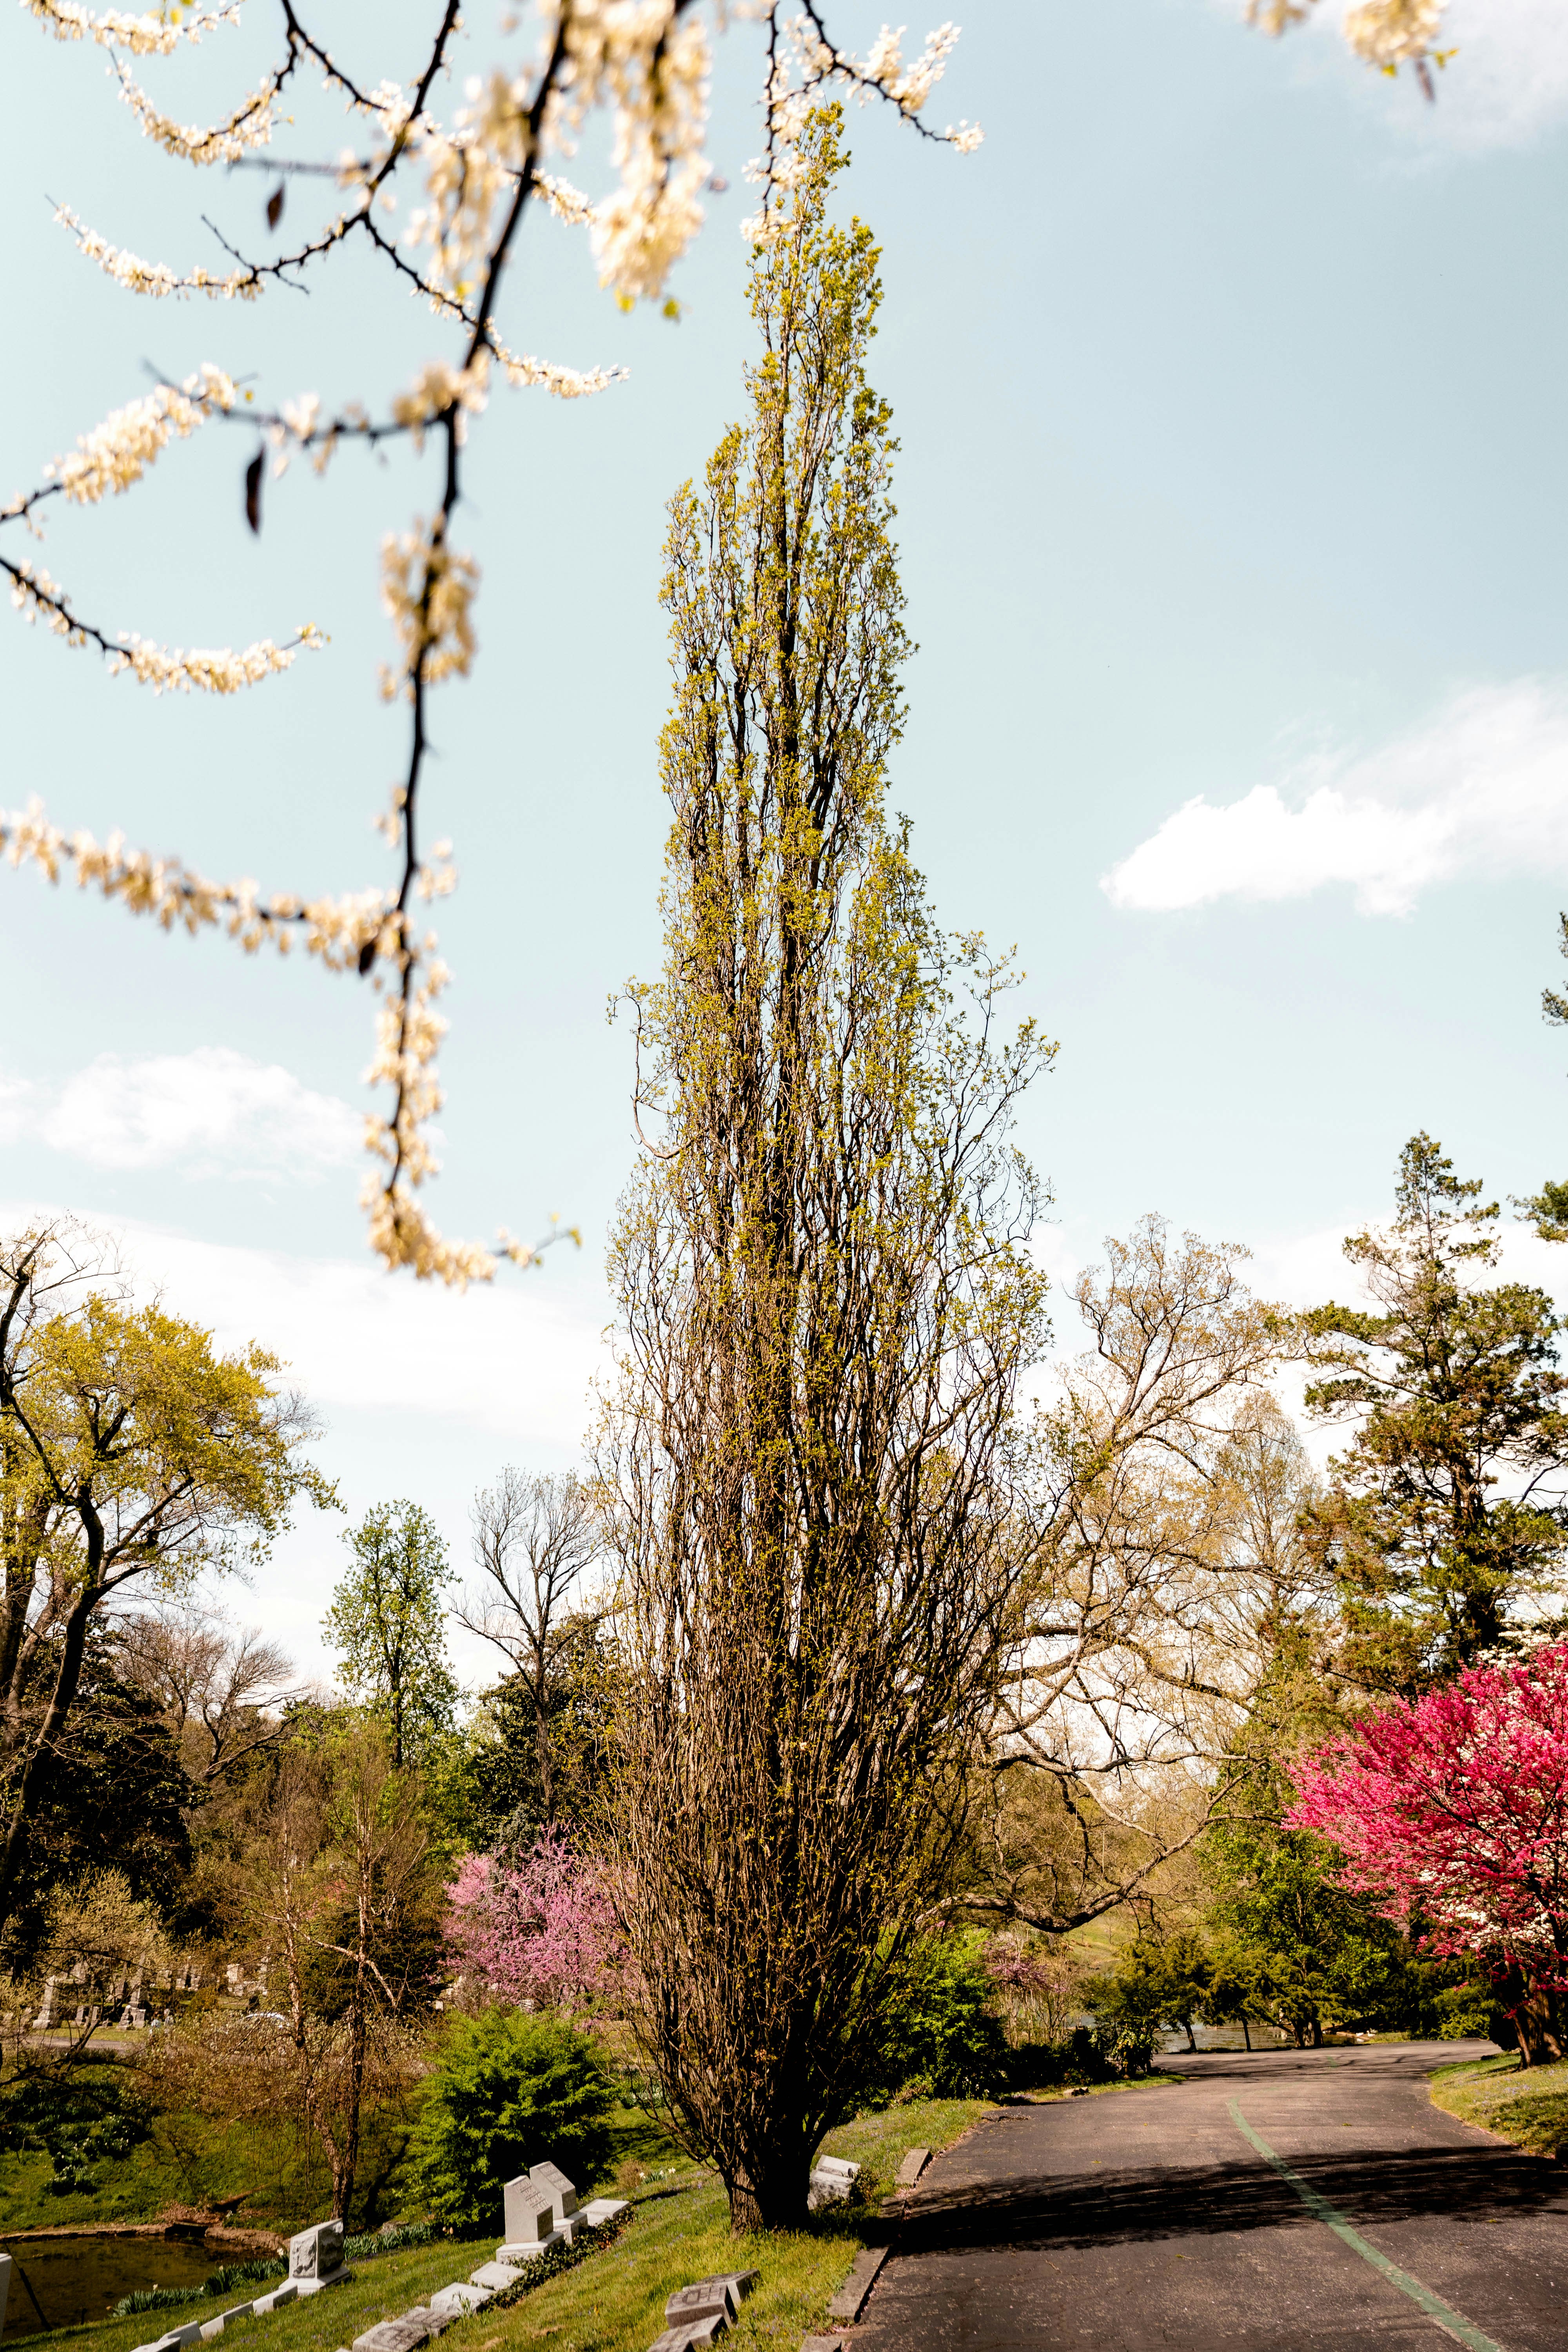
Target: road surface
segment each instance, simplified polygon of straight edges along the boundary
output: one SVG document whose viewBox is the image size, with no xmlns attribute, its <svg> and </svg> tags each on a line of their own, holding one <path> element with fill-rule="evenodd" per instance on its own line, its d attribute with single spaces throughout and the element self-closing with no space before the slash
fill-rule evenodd
<svg viewBox="0 0 1568 2352">
<path fill-rule="evenodd" d="M 1473 2352 L 1568 2352 L 1568 2166 L 1529 2157 L 1429 2105 L 1426 2071 L 1489 2047 L 1436 2042 L 1171 2058 L 1181 2084 L 1000 2110 L 928 2168 L 849 2346 L 857 2352 L 1442 2352 L 1456 2340 Z"/>
</svg>

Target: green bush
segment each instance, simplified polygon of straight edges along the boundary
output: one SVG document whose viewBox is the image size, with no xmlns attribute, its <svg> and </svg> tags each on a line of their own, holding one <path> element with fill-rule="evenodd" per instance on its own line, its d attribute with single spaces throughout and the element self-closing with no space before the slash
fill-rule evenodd
<svg viewBox="0 0 1568 2352">
<path fill-rule="evenodd" d="M 415 2168 L 433 2214 L 460 2234 L 495 2233 L 503 2226 L 503 2184 L 540 2161 L 553 2161 L 584 2190 L 604 2171 L 612 2147 L 608 2120 L 616 2098 L 589 2039 L 558 2018 L 499 2009 L 452 2020 L 445 2030 L 411 2147 Z"/>
<path fill-rule="evenodd" d="M 994 1987 L 979 1958 L 985 1937 L 973 1934 L 922 1938 L 905 1960 L 905 1993 L 894 2011 L 865 2095 L 869 2105 L 887 2105 L 900 2093 L 919 2084 L 921 2095 L 943 2098 L 994 2095 L 1008 2085 L 1010 2055 L 1002 2024 L 990 2007 Z"/>
</svg>

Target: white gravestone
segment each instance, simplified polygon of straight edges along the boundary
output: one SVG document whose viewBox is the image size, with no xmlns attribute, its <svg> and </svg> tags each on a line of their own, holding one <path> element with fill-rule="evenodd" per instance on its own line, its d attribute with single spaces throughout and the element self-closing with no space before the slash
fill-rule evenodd
<svg viewBox="0 0 1568 2352">
<path fill-rule="evenodd" d="M 555 2220 L 555 2197 L 550 2189 L 535 2186 L 528 2176 L 522 2176 L 504 2185 L 503 2200 L 505 2238 L 498 2252 L 498 2260 L 531 2259 L 562 2240 Z"/>
<path fill-rule="evenodd" d="M 341 2219 L 334 2218 L 293 2235 L 289 2243 L 289 2275 L 300 2290 L 311 2292 L 347 2274 L 343 2263 L 344 2228 Z"/>
</svg>

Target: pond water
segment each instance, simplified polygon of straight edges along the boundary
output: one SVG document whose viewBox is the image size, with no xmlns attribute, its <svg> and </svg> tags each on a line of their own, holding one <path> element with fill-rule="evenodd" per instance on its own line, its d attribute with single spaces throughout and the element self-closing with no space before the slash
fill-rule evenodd
<svg viewBox="0 0 1568 2352">
<path fill-rule="evenodd" d="M 199 2286 L 219 2264 L 202 2244 L 164 2238 L 104 2234 L 65 2239 L 0 2239 L 0 2251 L 11 2253 L 13 2264 L 4 2333 L 5 2343 L 52 2328 L 105 2318 L 121 2296 L 148 2287 Z M 174 2315 L 153 2311 L 145 2315 L 149 2340 L 159 2335 Z"/>
</svg>

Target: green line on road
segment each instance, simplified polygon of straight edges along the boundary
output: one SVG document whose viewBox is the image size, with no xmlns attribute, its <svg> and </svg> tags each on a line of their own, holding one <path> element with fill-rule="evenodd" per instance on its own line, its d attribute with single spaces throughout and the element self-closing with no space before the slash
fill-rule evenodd
<svg viewBox="0 0 1568 2352">
<path fill-rule="evenodd" d="M 1236 2101 L 1229 2102 L 1230 2116 L 1247 2141 L 1296 2192 L 1309 2210 L 1383 2277 L 1418 2305 L 1434 2322 L 1473 2352 L 1502 2352 L 1502 2347 L 1463 2317 L 1427 2287 L 1392 2263 L 1358 2232 L 1348 2220 L 1276 2154 L 1247 2121 Z"/>
</svg>

